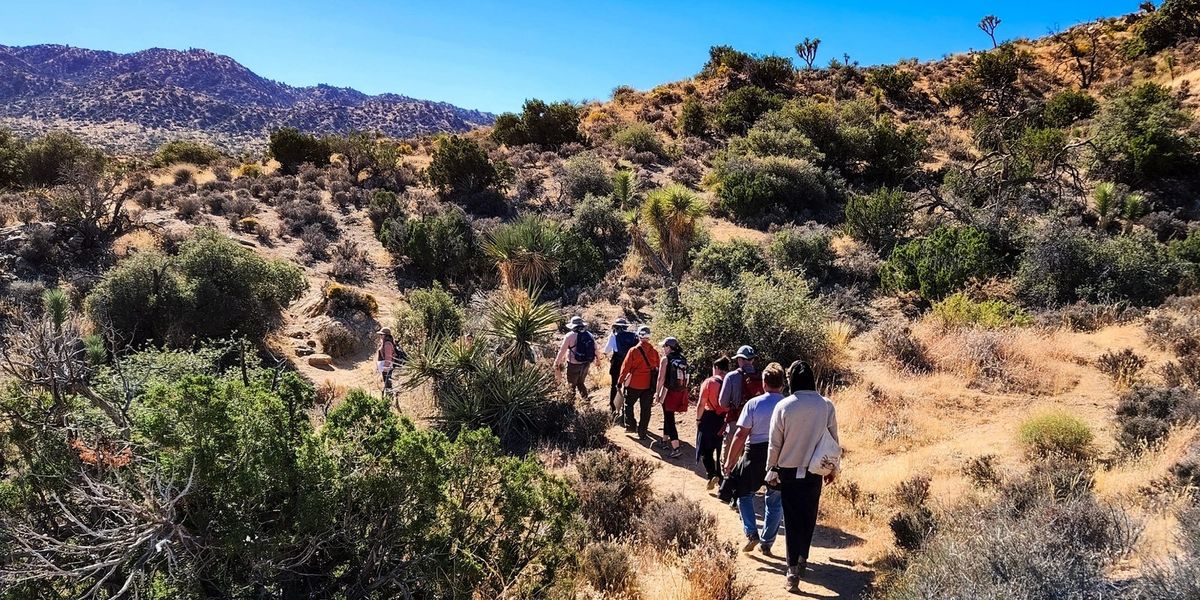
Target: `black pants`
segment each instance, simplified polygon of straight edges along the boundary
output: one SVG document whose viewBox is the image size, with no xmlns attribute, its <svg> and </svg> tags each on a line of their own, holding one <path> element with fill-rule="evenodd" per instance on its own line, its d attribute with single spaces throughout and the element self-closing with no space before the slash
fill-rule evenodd
<svg viewBox="0 0 1200 600">
<path fill-rule="evenodd" d="M 803 477 L 797 478 L 796 469 L 780 469 L 780 486 L 784 520 L 787 526 L 786 543 L 786 562 L 789 567 L 798 566 L 802 560 L 807 561 L 817 520 L 819 501 L 823 483 L 821 476 L 805 472 Z"/>
<path fill-rule="evenodd" d="M 679 437 L 675 419 L 675 413 L 664 408 L 664 422 L 663 429 L 664 437 L 669 441 L 678 441 Z"/>
<path fill-rule="evenodd" d="M 638 390 L 628 387 L 625 391 L 625 427 L 636 427 L 639 435 L 645 435 L 650 421 L 653 396 L 653 389 Z M 635 421 L 633 417 L 633 410 L 635 403 L 639 403 L 639 408 L 638 419 Z"/>
<path fill-rule="evenodd" d="M 704 448 L 700 450 L 700 459 L 706 471 L 706 478 L 711 479 L 715 477 L 720 478 L 721 474 L 717 468 L 714 455 L 716 451 L 716 448 Z"/>
</svg>

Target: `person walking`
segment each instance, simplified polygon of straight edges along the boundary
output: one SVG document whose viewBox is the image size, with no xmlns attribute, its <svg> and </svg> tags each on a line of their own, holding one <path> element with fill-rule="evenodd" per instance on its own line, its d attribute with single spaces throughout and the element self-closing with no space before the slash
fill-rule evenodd
<svg viewBox="0 0 1200 600">
<path fill-rule="evenodd" d="M 824 476 L 809 472 L 818 446 L 826 431 L 836 442 L 838 438 L 835 405 L 816 391 L 815 379 L 811 366 L 802 361 L 796 361 L 788 368 L 788 381 L 792 394 L 777 404 L 771 419 L 766 465 L 769 470 L 768 483 L 777 482 L 781 490 L 783 514 L 787 524 L 786 544 L 787 586 L 790 591 L 798 590 L 798 581 L 805 573 L 818 512 L 819 501 L 823 484 L 831 484 L 837 475 L 835 470 Z"/>
<path fill-rule="evenodd" d="M 712 363 L 712 375 L 701 384 L 696 417 L 697 421 L 697 435 L 696 452 L 697 460 L 703 464 L 708 482 L 707 487 L 710 491 L 720 483 L 722 477 L 714 456 L 721 444 L 724 414 L 728 411 L 720 405 L 719 399 L 722 383 L 730 367 L 730 359 L 726 356 L 722 356 Z"/>
<path fill-rule="evenodd" d="M 675 418 L 676 413 L 686 412 L 690 404 L 688 388 L 689 382 L 688 364 L 677 339 L 669 336 L 662 342 L 662 357 L 657 371 L 664 376 L 658 378 L 655 400 L 662 404 L 664 417 L 663 432 L 665 441 L 669 441 L 671 447 L 670 458 L 678 458 L 681 454 L 679 436 Z"/>
<path fill-rule="evenodd" d="M 634 332 L 628 331 L 629 323 L 625 317 L 620 317 L 612 324 L 612 332 L 608 338 L 603 352 L 609 356 L 610 394 L 609 402 L 610 412 L 615 422 L 621 414 L 621 407 L 616 400 L 620 386 L 620 373 L 624 359 L 630 349 L 638 344 L 638 337 Z"/>
<path fill-rule="evenodd" d="M 735 355 L 737 368 L 726 375 L 721 387 L 719 405 L 726 410 L 722 444 L 719 461 L 728 456 L 742 408 L 746 401 L 763 393 L 761 377 L 757 376 L 753 361 L 756 353 L 752 346 L 742 345 Z M 722 499 L 729 501 L 733 499 L 726 497 L 723 492 Z"/>
<path fill-rule="evenodd" d="M 767 474 L 768 450 L 772 414 L 776 406 L 783 398 L 782 392 L 785 381 L 785 375 L 782 365 L 772 362 L 762 373 L 762 384 L 766 392 L 747 401 L 737 422 L 737 429 L 724 469 L 727 475 L 737 468 L 737 504 L 742 520 L 747 542 L 742 551 L 749 552 L 760 543 L 763 554 L 770 555 L 783 514 L 780 493 L 777 489 L 769 486 L 764 496 L 764 523 L 761 533 L 757 526 L 754 502 L 754 496 L 763 485 Z"/>
<path fill-rule="evenodd" d="M 659 353 L 650 341 L 651 329 L 644 325 L 637 329 L 638 345 L 626 354 L 619 376 L 619 380 L 625 389 L 625 426 L 627 431 L 637 431 L 639 441 L 648 439 L 647 430 L 651 414 L 651 405 L 656 387 L 658 375 L 657 369 L 660 359 Z M 638 417 L 635 421 L 633 410 L 635 403 L 639 405 Z"/>
<path fill-rule="evenodd" d="M 377 333 L 379 340 L 379 347 L 377 351 L 377 367 L 382 376 L 383 384 L 385 393 L 391 393 L 393 385 L 392 378 L 396 365 L 404 362 L 406 355 L 399 347 L 393 337 L 391 329 L 383 326 Z"/>
<path fill-rule="evenodd" d="M 577 392 L 584 399 L 588 399 L 588 391 L 586 387 L 586 379 L 591 363 L 599 364 L 599 356 L 596 350 L 595 339 L 587 329 L 587 324 L 579 315 L 571 317 L 568 323 L 569 331 L 564 338 L 554 361 L 554 366 L 557 371 L 562 371 L 565 364 L 566 370 L 566 379 L 573 399 Z"/>
</svg>

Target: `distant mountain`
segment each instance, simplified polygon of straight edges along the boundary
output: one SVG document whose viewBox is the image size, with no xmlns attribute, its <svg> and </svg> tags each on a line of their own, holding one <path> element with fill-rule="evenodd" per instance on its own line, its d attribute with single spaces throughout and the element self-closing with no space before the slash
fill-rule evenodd
<svg viewBox="0 0 1200 600">
<path fill-rule="evenodd" d="M 229 57 L 196 48 L 183 51 L 157 48 L 126 54 L 56 45 L 13 47 L 0 45 L 0 125 L 30 136 L 52 129 L 69 129 L 98 144 L 113 150 L 147 150 L 171 138 L 199 138 L 233 151 L 262 146 L 270 130 L 286 125 L 316 133 L 336 133 L 357 130 L 377 131 L 397 137 L 445 131 L 464 131 L 476 126 L 492 124 L 494 114 L 394 94 L 368 95 L 355 90 L 324 85 L 298 88 L 261 77 Z"/>
</svg>

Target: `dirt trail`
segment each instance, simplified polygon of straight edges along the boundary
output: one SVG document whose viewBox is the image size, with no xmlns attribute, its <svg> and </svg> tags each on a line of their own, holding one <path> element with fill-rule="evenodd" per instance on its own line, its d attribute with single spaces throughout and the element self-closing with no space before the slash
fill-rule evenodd
<svg viewBox="0 0 1200 600">
<path fill-rule="evenodd" d="M 751 553 L 739 552 L 744 539 L 738 513 L 719 501 L 706 487 L 703 468 L 694 458 L 695 418 L 690 413 L 677 416 L 683 452 L 679 459 L 669 459 L 669 446 L 656 443 L 652 448 L 618 427 L 611 428 L 608 436 L 615 446 L 632 455 L 643 457 L 659 465 L 653 477 L 655 491 L 665 494 L 677 492 L 698 502 L 718 518 L 718 538 L 739 547 L 738 563 L 742 580 L 753 586 L 747 598 L 755 600 L 798 597 L 785 591 L 785 545 L 786 523 L 782 527 L 773 549 L 774 556 L 765 556 L 757 550 Z M 799 597 L 816 598 L 860 598 L 864 592 L 871 577 L 870 569 L 861 562 L 859 547 L 863 540 L 850 533 L 822 526 L 819 522 L 811 551 L 808 574 L 801 584 Z M 661 438 L 662 416 L 661 407 L 655 407 L 649 430 L 653 441 Z M 593 405 L 607 409 L 607 387 L 592 394 Z M 760 496 L 756 502 L 761 527 L 762 505 Z"/>
</svg>

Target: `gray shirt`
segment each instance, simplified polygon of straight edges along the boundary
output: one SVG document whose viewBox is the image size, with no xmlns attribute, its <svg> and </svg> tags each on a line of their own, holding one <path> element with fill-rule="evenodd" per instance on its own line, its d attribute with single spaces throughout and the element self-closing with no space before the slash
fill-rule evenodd
<svg viewBox="0 0 1200 600">
<path fill-rule="evenodd" d="M 771 420 L 775 407 L 783 398 L 782 394 L 774 392 L 768 392 L 750 400 L 746 404 L 737 423 L 737 427 L 750 429 L 747 444 L 755 444 L 768 442 L 769 438 Z"/>
<path fill-rule="evenodd" d="M 736 369 L 730 372 L 726 375 L 721 388 L 719 398 L 719 405 L 727 409 L 739 407 L 743 404 L 744 400 L 742 396 L 743 387 L 742 382 L 742 371 L 744 370 L 747 375 L 751 375 L 755 374 L 754 367 L 751 365 L 744 368 Z"/>
<path fill-rule="evenodd" d="M 806 472 L 823 432 L 827 429 L 834 439 L 838 439 L 835 407 L 829 400 L 814 391 L 800 391 L 783 399 L 776 405 L 771 418 L 767 463 L 768 470 L 775 467 L 794 468 Z"/>
</svg>

